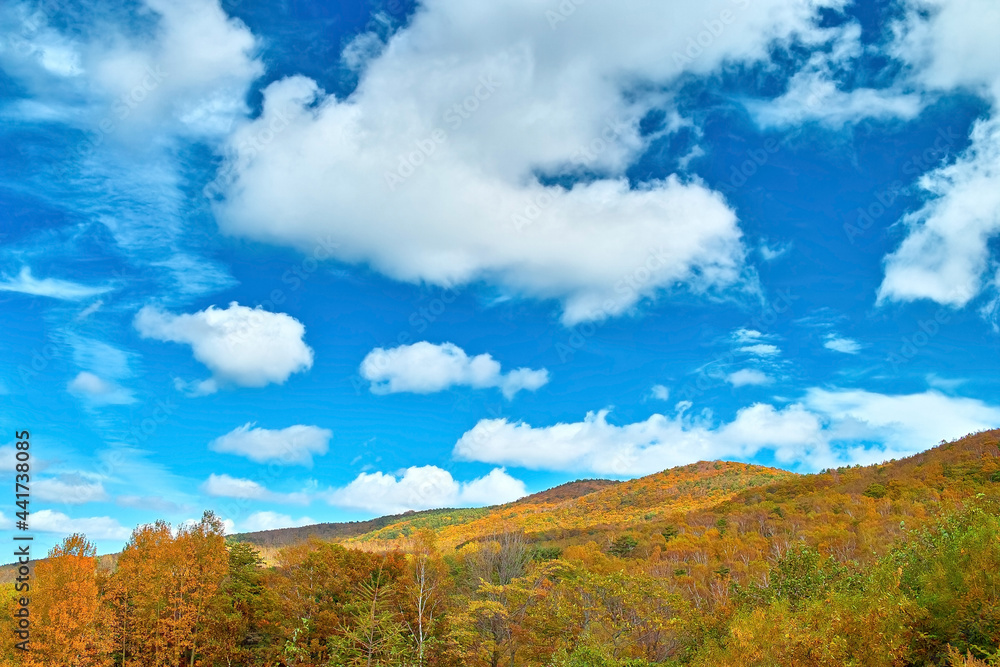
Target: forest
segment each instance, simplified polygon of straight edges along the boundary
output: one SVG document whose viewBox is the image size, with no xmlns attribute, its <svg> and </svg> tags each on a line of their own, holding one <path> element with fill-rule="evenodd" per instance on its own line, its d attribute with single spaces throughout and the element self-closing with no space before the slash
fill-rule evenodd
<svg viewBox="0 0 1000 667">
<path fill-rule="evenodd" d="M 495 508 L 417 513 L 373 524 L 373 531 L 323 540 L 294 532 L 295 538 L 225 535 L 221 520 L 209 511 L 196 524 L 173 527 L 162 521 L 137 527 L 124 550 L 113 559 L 100 559 L 85 535 L 71 535 L 35 565 L 31 595 L 32 633 L 29 652 L 14 649 L 14 612 L 18 594 L 5 583 L 7 638 L 0 650 L 2 665 L 33 667 L 189 667 L 365 665 L 550 667 L 919 665 L 968 666 L 1000 665 L 1000 432 L 986 430 L 904 459 L 802 475 L 743 463 L 703 462 L 620 483 L 587 480 Z"/>
</svg>

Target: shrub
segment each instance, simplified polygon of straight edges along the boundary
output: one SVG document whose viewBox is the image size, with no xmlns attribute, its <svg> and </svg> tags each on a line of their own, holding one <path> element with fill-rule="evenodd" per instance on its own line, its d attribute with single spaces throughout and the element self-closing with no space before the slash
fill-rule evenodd
<svg viewBox="0 0 1000 667">
<path fill-rule="evenodd" d="M 877 483 L 872 483 L 865 491 L 862 495 L 875 499 L 881 499 L 887 494 L 887 490 L 884 485 Z"/>
</svg>

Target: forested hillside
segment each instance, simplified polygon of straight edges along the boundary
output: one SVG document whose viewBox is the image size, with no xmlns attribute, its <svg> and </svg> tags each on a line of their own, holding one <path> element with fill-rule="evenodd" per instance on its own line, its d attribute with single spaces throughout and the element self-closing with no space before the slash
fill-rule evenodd
<svg viewBox="0 0 1000 667">
<path fill-rule="evenodd" d="M 32 601 L 32 653 L 25 655 L 4 643 L 3 662 L 10 665 L 202 666 L 241 665 L 428 665 L 602 667 L 653 665 L 1000 665 L 1000 430 L 974 434 L 903 460 L 803 475 L 738 463 L 702 462 L 619 484 L 595 479 L 578 482 L 498 507 L 475 510 L 438 510 L 376 520 L 364 531 L 345 531 L 331 539 L 300 539 L 306 529 L 263 542 L 258 535 L 224 537 L 221 522 L 208 513 L 200 524 L 174 532 L 164 523 L 139 527 L 113 567 L 100 567 L 85 536 L 73 536 L 36 567 Z M 266 543 L 270 551 L 266 564 L 257 545 Z M 9 587 L 8 608 L 14 610 L 14 591 Z"/>
</svg>

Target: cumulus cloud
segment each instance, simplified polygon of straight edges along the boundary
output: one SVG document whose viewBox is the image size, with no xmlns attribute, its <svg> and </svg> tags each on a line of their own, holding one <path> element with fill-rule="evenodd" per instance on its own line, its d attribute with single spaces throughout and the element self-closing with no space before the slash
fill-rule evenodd
<svg viewBox="0 0 1000 667">
<path fill-rule="evenodd" d="M 912 454 L 937 444 L 938 440 L 1000 425 L 1000 408 L 973 399 L 950 397 L 933 390 L 918 394 L 887 395 L 855 390 L 810 389 L 802 400 L 781 409 L 761 402 L 739 410 L 732 421 L 717 424 L 704 417 L 688 416 L 689 402 L 681 402 L 675 415 L 654 414 L 642 422 L 620 425 L 608 423 L 608 410 L 588 413 L 584 421 L 540 427 L 504 419 L 484 419 L 457 441 L 453 453 L 459 459 L 540 469 L 623 475 L 641 475 L 696 461 L 724 458 L 748 459 L 767 449 L 780 464 L 812 469 L 857 462 L 865 463 Z"/>
<path fill-rule="evenodd" d="M 497 387 L 509 400 L 520 390 L 534 391 L 548 382 L 549 375 L 546 369 L 535 370 L 520 368 L 505 373 L 501 372 L 501 365 L 488 354 L 482 354 L 470 357 L 459 347 L 451 343 L 437 345 L 422 341 L 411 345 L 405 345 L 390 349 L 376 348 L 365 357 L 360 367 L 362 377 L 370 381 L 372 393 L 381 394 L 402 392 L 431 393 L 462 385 L 477 388 Z"/>
<path fill-rule="evenodd" d="M 964 306 L 986 287 L 985 273 L 991 270 L 989 243 L 1000 231 L 1000 48 L 993 28 L 1000 19 L 1000 6 L 989 0 L 967 0 L 963 2 L 923 0 L 910 2 L 906 14 L 896 25 L 895 55 L 908 64 L 915 80 L 926 89 L 937 91 L 965 90 L 981 96 L 992 105 L 990 115 L 975 122 L 970 135 L 971 144 L 955 161 L 925 174 L 918 183 L 927 198 L 923 206 L 901 219 L 907 233 L 899 247 L 885 258 L 885 274 L 877 296 L 880 302 L 928 299 L 955 307 Z"/>
<path fill-rule="evenodd" d="M 213 497 L 219 497 L 272 502 L 302 504 L 309 504 L 309 494 L 302 492 L 284 494 L 272 492 L 257 482 L 252 480 L 232 477 L 226 474 L 211 474 L 207 480 L 200 487 L 202 492 Z"/>
<path fill-rule="evenodd" d="M 981 292 L 985 284 L 984 277 L 990 265 L 988 243 L 1000 230 L 1000 116 L 976 121 L 971 134 L 972 144 L 955 162 L 925 174 L 918 182 L 929 198 L 921 208 L 905 216 L 902 221 L 908 233 L 897 249 L 885 258 L 885 275 L 878 293 L 878 301 L 909 301 L 927 299 L 955 307 L 964 306 Z"/>
<path fill-rule="evenodd" d="M 30 525 L 33 530 L 65 536 L 75 533 L 82 533 L 91 539 L 126 540 L 132 532 L 123 526 L 115 519 L 108 517 L 72 518 L 60 512 L 46 509 L 32 512 Z"/>
<path fill-rule="evenodd" d="M 32 492 L 36 499 L 43 501 L 58 502 L 75 505 L 91 502 L 99 502 L 108 500 L 108 496 L 101 482 L 91 480 L 77 474 L 66 474 L 55 478 L 35 479 L 31 486 Z"/>
<path fill-rule="evenodd" d="M 356 509 L 379 514 L 394 514 L 406 511 L 459 506 L 479 506 L 507 503 L 528 494 L 523 482 L 511 476 L 502 468 L 496 468 L 486 475 L 468 482 L 457 482 L 449 472 L 435 466 L 408 467 L 400 476 L 380 472 L 359 474 L 354 480 L 344 487 L 333 490 L 327 495 L 330 504 L 345 508 Z"/>
<path fill-rule="evenodd" d="M 772 383 L 773 379 L 765 373 L 756 369 L 741 369 L 731 373 L 726 376 L 726 381 L 735 387 L 739 387 L 749 385 L 764 385 Z"/>
<path fill-rule="evenodd" d="M 247 423 L 214 440 L 209 444 L 209 448 L 213 451 L 238 455 L 259 463 L 272 462 L 284 465 L 299 465 L 312 466 L 312 455 L 323 455 L 327 453 L 332 434 L 331 430 L 309 425 L 296 425 L 282 429 L 267 429 L 256 427 L 254 423 Z"/>
<path fill-rule="evenodd" d="M 134 326 L 142 337 L 190 345 L 195 358 L 213 372 L 211 378 L 198 384 L 194 393 L 213 393 L 221 385 L 231 384 L 248 387 L 261 387 L 271 383 L 283 384 L 292 373 L 308 370 L 313 364 L 313 351 L 304 341 L 305 328 L 299 321 L 284 313 L 273 313 L 259 308 L 252 309 L 233 302 L 225 310 L 212 307 L 190 314 L 175 315 L 148 305 L 139 311 L 134 320 Z"/>
<path fill-rule="evenodd" d="M 16 38 L 0 46 L 0 59 L 6 70 L 25 80 L 34 103 L 17 105 L 13 111 L 26 120 L 57 120 L 97 131 L 102 112 L 119 134 L 154 126 L 203 136 L 227 131 L 236 116 L 247 112 L 244 96 L 249 84 L 264 71 L 261 63 L 253 57 L 258 42 L 241 21 L 227 17 L 217 0 L 145 0 L 143 10 L 153 29 L 131 32 L 125 24 L 96 19 L 101 13 L 82 13 L 72 16 L 81 29 L 64 32 L 57 24 L 68 16 L 29 13 L 22 3 L 10 2 L 7 20 L 15 23 L 18 9 L 31 16 L 33 22 L 23 24 Z M 103 134 L 116 134 L 103 127 Z"/>
<path fill-rule="evenodd" d="M 814 388 L 807 392 L 804 402 L 810 409 L 831 419 L 830 436 L 844 442 L 849 456 L 853 456 L 864 462 L 875 461 L 858 442 L 866 440 L 880 442 L 887 456 L 878 458 L 906 456 L 926 449 L 939 443 L 977 431 L 1000 427 L 1000 408 L 977 399 L 946 395 L 936 390 L 930 390 L 917 394 L 890 395 L 860 390 L 829 390 Z"/>
<path fill-rule="evenodd" d="M 33 276 L 29 267 L 23 267 L 17 276 L 0 281 L 0 291 L 15 292 L 35 296 L 42 296 L 61 300 L 78 301 L 111 291 L 110 287 L 87 286 L 65 280 L 53 278 L 38 279 Z"/>
<path fill-rule="evenodd" d="M 287 515 L 276 513 L 272 511 L 260 511 L 250 515 L 241 523 L 241 529 L 245 532 L 252 532 L 273 530 L 291 527 L 298 527 L 315 524 L 315 520 L 307 516 L 295 519 Z"/>
<path fill-rule="evenodd" d="M 828 334 L 825 339 L 823 344 L 825 348 L 835 351 L 847 354 L 856 354 L 860 352 L 862 346 L 856 341 L 849 338 L 839 336 L 835 334 Z"/>
<path fill-rule="evenodd" d="M 337 238 L 336 259 L 368 265 L 395 279 L 448 286 L 484 280 L 516 295 L 561 301 L 565 324 L 617 315 L 679 283 L 698 293 L 741 284 L 746 251 L 733 209 L 697 179 L 669 177 L 630 188 L 625 171 L 655 137 L 641 135 L 638 122 L 649 109 L 670 103 L 664 86 L 688 73 L 704 75 L 729 62 L 767 60 L 769 46 L 815 33 L 818 8 L 841 5 L 839 0 L 733 2 L 720 0 L 681 6 L 639 1 L 626 12 L 610 5 L 588 3 L 554 30 L 538 7 L 523 3 L 477 3 L 443 0 L 425 5 L 380 48 L 369 39 L 355 41 L 347 56 L 360 71 L 357 89 L 342 100 L 321 90 L 314 81 L 298 75 L 274 82 L 265 89 L 262 114 L 232 134 L 215 195 L 215 214 L 225 232 L 307 249 L 326 234 Z M 583 174 L 597 175 L 568 187 L 542 184 L 538 174 Z M 691 53 L 691 40 L 703 31 L 710 42 Z M 709 22 L 723 28 L 706 33 Z"/>
<path fill-rule="evenodd" d="M 68 392 L 85 399 L 94 405 L 124 405 L 134 403 L 136 399 L 130 390 L 124 388 L 116 383 L 105 380 L 92 373 L 84 371 L 79 373 L 67 386 Z"/>
</svg>

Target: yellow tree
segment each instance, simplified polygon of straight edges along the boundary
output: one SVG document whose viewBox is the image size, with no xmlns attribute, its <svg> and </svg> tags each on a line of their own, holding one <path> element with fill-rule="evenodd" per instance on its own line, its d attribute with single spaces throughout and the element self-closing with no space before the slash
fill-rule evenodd
<svg viewBox="0 0 1000 667">
<path fill-rule="evenodd" d="M 109 579 L 105 598 L 112 627 L 112 642 L 116 663 L 126 667 L 162 666 L 170 664 L 164 648 L 167 640 L 160 621 L 166 614 L 166 591 L 170 588 L 165 563 L 173 558 L 173 535 L 167 523 L 160 521 L 137 527 L 118 559 L 116 570 Z"/>
<path fill-rule="evenodd" d="M 51 550 L 46 560 L 38 562 L 35 568 L 34 585 L 31 596 L 32 611 L 36 621 L 26 664 L 32 667 L 98 667 L 109 664 L 105 634 L 100 626 L 98 590 L 96 578 L 96 549 L 82 534 L 73 534 Z"/>
<path fill-rule="evenodd" d="M 179 667 L 184 664 L 194 665 L 208 625 L 207 611 L 228 572 L 228 559 L 221 521 L 207 511 L 200 522 L 181 528 L 175 536 L 169 525 L 162 521 L 138 527 L 119 558 L 117 570 L 109 580 L 105 597 L 109 607 L 115 656 L 122 667 Z"/>
<path fill-rule="evenodd" d="M 200 522 L 181 528 L 174 542 L 174 551 L 178 555 L 173 564 L 170 589 L 168 595 L 168 607 L 172 609 L 171 627 L 173 638 L 172 652 L 174 665 L 179 666 L 186 657 L 188 665 L 195 665 L 198 648 L 204 646 L 206 630 L 209 624 L 208 611 L 213 601 L 220 593 L 221 586 L 229 571 L 229 557 L 225 544 L 223 523 L 211 512 L 205 512 Z"/>
</svg>

